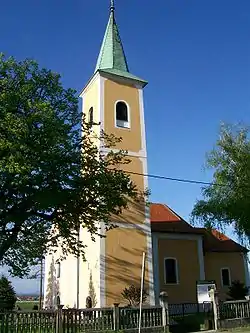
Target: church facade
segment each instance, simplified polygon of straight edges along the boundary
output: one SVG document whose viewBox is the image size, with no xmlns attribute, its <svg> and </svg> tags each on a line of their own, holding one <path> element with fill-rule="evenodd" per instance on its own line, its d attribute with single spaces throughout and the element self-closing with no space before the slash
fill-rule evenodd
<svg viewBox="0 0 250 333">
<path fill-rule="evenodd" d="M 212 279 L 217 281 L 218 286 L 222 286 L 221 293 L 224 298 L 226 288 L 221 281 L 221 269 L 229 269 L 230 283 L 233 277 L 248 284 L 248 273 L 246 263 L 246 250 L 238 245 L 226 250 L 221 246 L 220 251 L 213 251 L 213 247 L 205 230 L 193 228 L 166 206 L 154 204 L 149 208 L 146 202 L 140 203 L 131 202 L 128 209 L 113 222 L 118 227 L 106 232 L 103 226 L 102 231 L 103 238 L 96 238 L 95 243 L 91 240 L 89 235 L 84 229 L 80 231 L 80 237 L 86 243 L 86 263 L 82 259 L 71 256 L 59 264 L 55 263 L 60 254 L 60 249 L 52 256 L 47 256 L 45 264 L 44 307 L 54 306 L 55 295 L 60 295 L 61 303 L 66 307 L 86 308 L 86 297 L 91 296 L 94 307 L 103 307 L 125 302 L 120 295 L 123 289 L 133 284 L 140 286 L 142 259 L 143 253 L 146 253 L 145 278 L 145 288 L 148 293 L 148 304 L 155 305 L 158 301 L 158 294 L 163 290 L 168 292 L 171 303 L 187 302 L 196 302 L 196 284 L 198 280 Z M 98 135 L 103 131 L 108 134 L 112 134 L 123 139 L 116 148 L 126 150 L 131 161 L 126 167 L 126 171 L 130 172 L 131 178 L 140 190 L 144 191 L 148 189 L 147 168 L 147 155 L 144 116 L 143 89 L 146 85 L 146 81 L 130 73 L 115 18 L 115 9 L 111 0 L 110 15 L 94 73 L 80 95 L 82 99 L 82 111 L 86 118 L 100 126 L 93 126 L 93 131 Z"/>
</svg>

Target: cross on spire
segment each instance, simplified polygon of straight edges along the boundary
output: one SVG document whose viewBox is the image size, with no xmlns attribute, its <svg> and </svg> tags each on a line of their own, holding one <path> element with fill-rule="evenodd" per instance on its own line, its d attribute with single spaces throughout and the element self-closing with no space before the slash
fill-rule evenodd
<svg viewBox="0 0 250 333">
<path fill-rule="evenodd" d="M 110 11 L 113 12 L 114 12 L 115 7 L 114 4 L 114 0 L 111 0 L 110 5 Z"/>
</svg>

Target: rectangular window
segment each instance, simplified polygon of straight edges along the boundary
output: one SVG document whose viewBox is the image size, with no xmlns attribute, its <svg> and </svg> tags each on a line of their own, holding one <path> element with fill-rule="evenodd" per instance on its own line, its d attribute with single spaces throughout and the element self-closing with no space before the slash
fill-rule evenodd
<svg viewBox="0 0 250 333">
<path fill-rule="evenodd" d="M 230 276 L 230 272 L 228 268 L 222 268 L 221 271 L 221 279 L 222 285 L 223 287 L 227 287 L 231 285 Z"/>
<path fill-rule="evenodd" d="M 175 258 L 165 258 L 164 260 L 165 280 L 165 284 L 176 284 L 178 283 L 177 268 L 177 262 Z"/>
<path fill-rule="evenodd" d="M 61 264 L 59 261 L 57 264 L 57 278 L 60 278 L 61 272 Z"/>
</svg>

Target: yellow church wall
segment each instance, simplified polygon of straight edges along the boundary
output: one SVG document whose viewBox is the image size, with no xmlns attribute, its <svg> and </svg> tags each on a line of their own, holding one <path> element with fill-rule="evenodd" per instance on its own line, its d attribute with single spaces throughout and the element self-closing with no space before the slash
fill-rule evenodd
<svg viewBox="0 0 250 333">
<path fill-rule="evenodd" d="M 94 123 L 99 123 L 100 119 L 100 97 L 99 99 L 100 91 L 100 76 L 96 75 L 88 85 L 85 89 L 82 94 L 83 100 L 83 114 L 85 115 L 85 119 L 88 123 L 89 119 L 89 112 L 90 108 L 93 108 L 93 119 Z M 99 125 L 94 125 L 92 129 L 93 133 L 93 143 L 97 145 L 98 147 L 100 144 L 100 140 L 98 139 L 100 135 L 101 130 L 101 126 Z"/>
<path fill-rule="evenodd" d="M 132 224 L 140 224 L 145 222 L 145 212 L 146 198 L 143 199 L 140 202 L 136 201 L 129 200 L 128 208 L 123 210 L 122 214 L 118 216 L 115 216 L 114 219 L 116 222 L 120 222 L 124 223 L 124 222 Z M 129 175 L 131 180 L 136 184 L 138 191 L 139 189 L 142 193 L 145 189 L 144 188 L 144 177 L 141 175 L 144 173 L 143 166 L 143 162 L 140 158 L 136 157 L 129 157 L 131 161 L 129 164 L 122 166 L 123 169 L 127 171 Z M 135 172 L 140 174 L 136 175 L 132 173 Z M 128 172 L 132 172 L 131 174 Z"/>
<path fill-rule="evenodd" d="M 88 116 L 88 111 L 89 111 L 91 107 L 93 107 L 94 113 L 94 121 L 99 121 L 99 97 L 98 99 L 99 93 L 99 78 L 97 75 L 85 90 L 84 92 L 83 107 L 83 113 Z"/>
<path fill-rule="evenodd" d="M 198 253 L 198 244 L 197 240 L 179 239 L 158 239 L 158 249 L 159 285 L 160 291 L 166 291 L 168 294 L 170 303 L 191 303 L 197 301 L 197 294 L 196 281 L 200 279 L 200 269 Z M 177 269 L 178 283 L 170 285 L 171 284 L 165 284 L 164 273 L 164 258 L 175 258 L 177 261 Z"/>
<path fill-rule="evenodd" d="M 238 252 L 231 253 L 227 253 L 209 252 L 204 255 L 205 272 L 206 280 L 216 280 L 217 289 L 219 293 L 219 297 L 221 300 L 225 300 L 230 297 L 227 295 L 228 287 L 223 287 L 221 279 L 221 268 L 229 268 L 230 271 L 231 281 L 238 280 L 246 284 L 245 278 L 245 274 L 244 259 L 242 253 L 236 253 Z"/>
<path fill-rule="evenodd" d="M 113 134 L 118 137 L 122 137 L 123 138 L 122 142 L 117 145 L 116 149 L 123 149 L 134 152 L 139 152 L 142 148 L 140 113 L 140 108 L 139 93 L 138 89 L 133 87 L 109 80 L 104 80 L 104 110 L 106 110 L 104 116 L 104 131 L 108 134 Z M 127 129 L 123 128 L 117 128 L 115 125 L 115 103 L 120 100 L 124 101 L 128 104 L 129 108 L 130 116 L 130 128 Z"/>
<path fill-rule="evenodd" d="M 110 307 L 114 303 L 119 303 L 126 306 L 127 302 L 122 298 L 121 293 L 125 287 L 128 287 L 133 284 L 139 286 L 140 286 L 142 259 L 143 251 L 147 252 L 147 243 L 146 234 L 142 231 L 137 229 L 125 228 L 118 228 L 114 229 L 107 232 L 107 236 L 105 240 L 105 253 L 106 257 L 105 264 L 105 275 L 106 305 Z M 145 288 L 148 292 L 148 268 L 146 260 L 145 279 Z"/>
</svg>

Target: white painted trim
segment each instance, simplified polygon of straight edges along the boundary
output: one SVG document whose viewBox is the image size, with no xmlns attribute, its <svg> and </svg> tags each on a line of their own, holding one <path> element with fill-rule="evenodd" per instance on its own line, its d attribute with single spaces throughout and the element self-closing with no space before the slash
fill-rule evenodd
<svg viewBox="0 0 250 333">
<path fill-rule="evenodd" d="M 249 274 L 248 259 L 248 255 L 244 253 L 242 253 L 244 265 L 245 277 L 245 285 L 248 287 L 250 287 L 250 278 Z M 249 290 L 248 295 L 250 291 L 250 290 Z"/>
<path fill-rule="evenodd" d="M 201 281 L 205 280 L 205 268 L 204 261 L 203 244 L 203 238 L 201 237 L 196 241 L 198 242 L 197 247 L 198 245 L 198 256 L 200 272 L 200 279 Z"/>
<path fill-rule="evenodd" d="M 179 278 L 178 263 L 177 259 L 174 257 L 164 257 L 164 284 L 167 285 L 179 285 Z M 176 279 L 176 283 L 167 283 L 166 280 L 166 273 L 165 264 L 166 260 L 174 260 L 175 262 L 175 271 Z"/>
<path fill-rule="evenodd" d="M 99 117 L 101 125 L 100 126 L 101 130 L 104 130 L 104 104 L 105 100 L 104 88 L 104 84 L 106 80 L 106 79 L 101 76 L 100 75 L 99 86 Z"/>
<path fill-rule="evenodd" d="M 105 238 L 101 238 L 100 241 L 100 307 L 106 307 L 106 257 Z M 101 223 L 101 233 L 102 235 L 106 235 L 106 231 L 104 223 Z"/>
<path fill-rule="evenodd" d="M 135 157 L 137 157 L 141 159 L 147 159 L 147 155 L 145 151 L 143 150 L 138 151 L 140 152 L 135 152 L 128 150 L 126 156 Z M 105 153 L 109 153 L 108 152 L 112 151 L 116 153 L 117 153 L 121 150 L 114 148 L 111 149 L 109 148 L 102 147 L 101 150 L 101 152 Z"/>
<path fill-rule="evenodd" d="M 115 226 L 120 227 L 118 228 L 131 229 L 135 229 L 139 230 L 143 232 L 147 232 L 148 230 L 148 225 L 145 223 L 139 223 L 125 222 L 115 221 L 110 222 Z"/>
<path fill-rule="evenodd" d="M 147 258 L 149 281 L 149 295 L 150 305 L 155 305 L 156 301 L 155 297 L 154 278 L 154 273 L 153 252 L 152 235 L 151 230 L 150 207 L 146 205 L 145 208 L 145 224 L 147 228 Z M 139 99 L 140 122 L 141 124 L 141 140 L 142 148 L 139 153 L 141 157 L 139 157 L 143 167 L 143 174 L 146 175 L 148 174 L 147 157 L 146 139 L 145 128 L 144 104 L 143 93 L 143 88 L 138 89 Z M 148 177 L 144 175 L 144 190 L 148 190 Z"/>
<path fill-rule="evenodd" d="M 100 77 L 100 75 L 98 72 L 94 74 L 82 90 L 79 95 L 79 97 L 81 97 L 82 99 L 83 96 L 88 90 L 95 81 L 96 79 Z"/>
<path fill-rule="evenodd" d="M 231 278 L 231 272 L 229 267 L 223 267 L 220 269 L 220 273 L 221 285 L 223 287 L 227 287 L 231 286 L 231 281 L 232 283 Z M 229 278 L 229 285 L 224 285 L 223 282 L 222 271 L 224 270 L 228 270 Z"/>
<path fill-rule="evenodd" d="M 100 238 L 100 307 L 106 307 L 106 255 L 105 242 L 106 242 L 105 238 Z M 98 110 L 100 125 L 100 131 L 104 131 L 104 95 L 105 97 L 104 90 L 104 83 L 106 79 L 104 78 L 100 75 L 99 78 L 99 88 L 98 86 L 99 94 L 99 110 Z M 101 229 L 101 233 L 102 235 L 106 235 L 106 229 L 104 223 L 100 222 Z"/>
<path fill-rule="evenodd" d="M 130 114 L 131 112 L 129 104 L 124 100 L 117 100 L 114 104 L 114 124 L 115 128 L 126 130 L 130 130 L 131 128 L 131 114 Z M 126 122 L 128 126 L 118 126 L 117 124 L 116 113 L 116 109 L 117 105 L 119 102 L 124 103 L 126 105 L 127 109 L 127 122 Z"/>
<path fill-rule="evenodd" d="M 143 89 L 138 89 L 139 97 L 139 102 L 140 114 L 141 132 L 142 147 L 142 151 L 146 152 L 147 151 L 146 146 L 146 142 L 145 125 L 144 107 L 143 94 Z"/>
<path fill-rule="evenodd" d="M 115 74 L 111 74 L 104 72 L 101 71 L 100 75 L 114 82 L 128 86 L 130 86 L 134 87 L 138 89 L 141 88 L 147 84 L 141 83 L 133 79 L 126 78 L 119 76 Z"/>
</svg>

